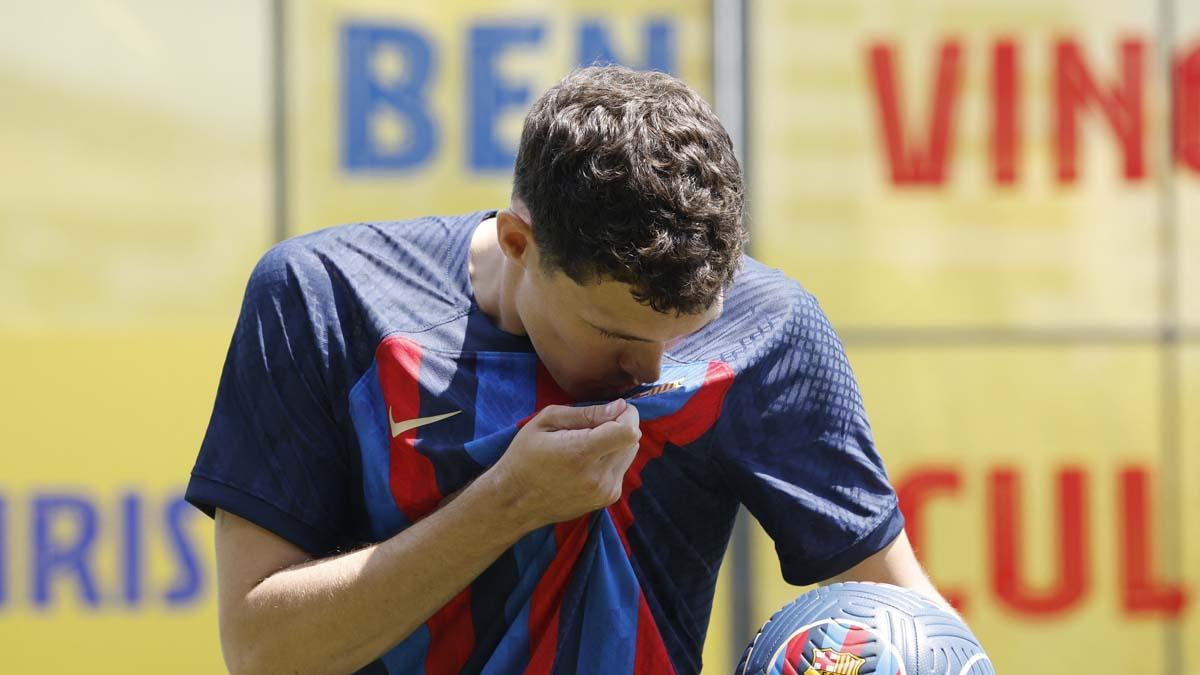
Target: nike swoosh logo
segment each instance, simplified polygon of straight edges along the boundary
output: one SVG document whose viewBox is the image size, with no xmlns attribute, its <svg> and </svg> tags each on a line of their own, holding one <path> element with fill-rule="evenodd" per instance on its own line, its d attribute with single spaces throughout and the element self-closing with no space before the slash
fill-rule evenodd
<svg viewBox="0 0 1200 675">
<path fill-rule="evenodd" d="M 391 436 L 394 438 L 407 431 L 452 417 L 462 412 L 461 410 L 451 412 L 432 416 L 411 419 L 400 422 L 395 422 L 392 410 L 390 405 L 388 411 Z"/>
</svg>

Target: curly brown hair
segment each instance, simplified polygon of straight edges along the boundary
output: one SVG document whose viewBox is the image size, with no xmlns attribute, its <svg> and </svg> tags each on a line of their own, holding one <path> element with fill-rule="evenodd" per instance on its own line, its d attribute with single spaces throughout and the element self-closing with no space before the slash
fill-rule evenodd
<svg viewBox="0 0 1200 675">
<path fill-rule="evenodd" d="M 580 285 L 607 279 L 628 283 L 636 300 L 658 311 L 692 315 L 709 309 L 734 279 L 746 237 L 743 225 L 744 193 L 742 174 L 729 136 L 707 103 L 682 81 L 663 73 L 632 70 L 621 66 L 593 66 L 574 71 L 536 100 L 525 120 L 515 167 L 513 193 L 530 208 L 534 238 L 547 269 L 562 271 Z"/>
</svg>

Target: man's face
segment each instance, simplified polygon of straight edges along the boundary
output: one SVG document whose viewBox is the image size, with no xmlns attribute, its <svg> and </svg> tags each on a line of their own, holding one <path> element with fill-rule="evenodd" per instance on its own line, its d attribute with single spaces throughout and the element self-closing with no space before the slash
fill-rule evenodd
<svg viewBox="0 0 1200 675">
<path fill-rule="evenodd" d="M 673 313 L 660 313 L 634 299 L 629 285 L 609 280 L 580 285 L 563 273 L 545 271 L 538 263 L 527 266 L 516 295 L 516 306 L 524 327 L 540 359 L 561 388 L 577 401 L 594 401 L 611 399 L 639 384 L 653 382 L 659 379 L 664 352 L 718 316 L 722 308 L 719 301 L 705 313 L 677 316 Z"/>
</svg>

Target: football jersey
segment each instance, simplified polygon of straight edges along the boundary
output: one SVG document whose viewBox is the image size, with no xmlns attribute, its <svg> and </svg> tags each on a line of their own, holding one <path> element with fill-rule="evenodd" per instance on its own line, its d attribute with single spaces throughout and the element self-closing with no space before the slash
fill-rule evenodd
<svg viewBox="0 0 1200 675">
<path fill-rule="evenodd" d="M 904 527 L 842 346 L 814 297 L 792 279 L 747 257 L 726 295 L 720 316 L 664 354 L 660 378 L 625 395 L 639 409 L 642 440 L 618 501 L 606 509 L 527 533 L 421 627 L 360 673 L 577 673 L 603 675 L 698 672 L 717 576 L 739 504 L 744 504 L 774 540 L 784 579 L 801 586 L 841 573 L 890 543 Z M 296 237 L 271 247 L 252 271 L 217 390 L 212 416 L 187 488 L 186 499 L 211 516 L 218 507 L 255 523 L 319 558 L 390 538 L 432 511 L 499 460 L 522 424 L 546 404 L 573 404 L 540 363 L 528 338 L 499 330 L 474 301 L 467 265 L 472 232 L 494 211 L 463 216 L 342 225 Z"/>
</svg>

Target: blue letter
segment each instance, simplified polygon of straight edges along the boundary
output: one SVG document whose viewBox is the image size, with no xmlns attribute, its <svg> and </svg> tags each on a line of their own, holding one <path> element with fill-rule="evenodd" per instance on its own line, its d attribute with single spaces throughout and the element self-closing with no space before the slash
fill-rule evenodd
<svg viewBox="0 0 1200 675">
<path fill-rule="evenodd" d="M 516 153 L 515 148 L 497 137 L 497 123 L 507 108 L 525 109 L 530 102 L 531 92 L 528 83 L 512 84 L 501 79 L 498 67 L 502 54 L 515 44 L 535 45 L 541 42 L 544 30 L 539 23 L 509 25 L 477 25 L 470 30 L 470 64 L 468 73 L 469 141 L 469 162 L 472 169 L 478 171 L 507 171 L 512 169 Z"/>
<path fill-rule="evenodd" d="M 203 579 L 200 568 L 200 562 L 186 532 L 186 521 L 196 510 L 182 497 L 175 497 L 168 505 L 164 514 L 168 537 L 179 563 L 179 574 L 172 584 L 165 592 L 165 599 L 169 605 L 181 605 L 200 597 Z"/>
<path fill-rule="evenodd" d="M 645 59 L 642 65 L 635 66 L 629 61 L 617 58 L 612 48 L 609 33 L 605 26 L 598 21 L 586 21 L 581 24 L 579 36 L 579 65 L 585 65 L 611 63 L 619 63 L 646 70 L 674 73 L 676 64 L 675 53 L 674 26 L 665 19 L 655 19 L 647 22 L 644 27 L 645 44 L 644 49 Z"/>
<path fill-rule="evenodd" d="M 34 575 L 33 604 L 39 607 L 46 607 L 50 601 L 50 582 L 55 574 L 66 572 L 74 574 L 79 580 L 83 602 L 94 607 L 99 604 L 99 596 L 89 564 L 89 560 L 97 531 L 97 514 L 92 504 L 77 496 L 59 495 L 55 496 L 38 496 L 33 499 L 34 521 L 33 571 Z M 73 542 L 52 542 L 54 524 L 60 515 L 70 517 L 80 533 Z"/>
<path fill-rule="evenodd" d="M 436 144 L 436 128 L 427 108 L 426 89 L 433 67 L 433 53 L 429 41 L 415 31 L 406 28 L 350 23 L 342 27 L 343 68 L 342 73 L 342 166 L 348 170 L 403 170 L 419 166 L 433 155 Z"/>
<path fill-rule="evenodd" d="M 123 594 L 127 606 L 136 606 L 142 598 L 142 533 L 141 520 L 142 506 L 140 497 L 133 492 L 125 496 L 122 501 L 124 581 Z"/>
</svg>

